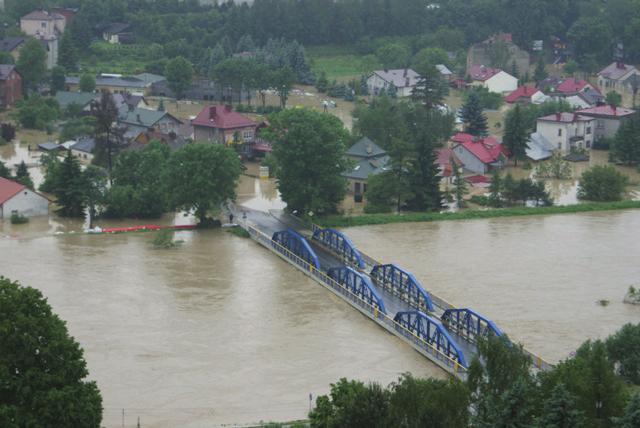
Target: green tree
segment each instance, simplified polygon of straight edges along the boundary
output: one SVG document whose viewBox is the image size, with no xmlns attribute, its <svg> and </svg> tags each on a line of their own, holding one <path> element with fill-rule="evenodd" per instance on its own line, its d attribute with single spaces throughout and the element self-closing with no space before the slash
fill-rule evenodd
<svg viewBox="0 0 640 428">
<path fill-rule="evenodd" d="M 316 82 L 316 88 L 320 93 L 324 93 L 327 91 L 329 83 L 326 74 L 327 73 L 323 70 L 322 70 L 318 79 Z"/>
<path fill-rule="evenodd" d="M 75 45 L 71 31 L 64 31 L 60 39 L 58 58 L 58 65 L 62 66 L 65 70 L 69 71 L 73 71 L 77 70 L 77 64 L 79 59 L 79 55 L 78 50 Z"/>
<path fill-rule="evenodd" d="M 468 188 L 467 184 L 465 180 L 462 176 L 461 167 L 457 166 L 453 161 L 451 163 L 453 167 L 453 176 L 455 189 L 454 192 L 456 202 L 458 208 L 463 208 L 466 204 L 464 200 L 464 196 L 468 193 Z"/>
<path fill-rule="evenodd" d="M 379 174 L 369 176 L 367 183 L 367 190 L 366 195 L 367 201 L 366 212 L 389 212 L 392 206 L 395 206 L 398 212 L 401 208 L 412 195 L 410 191 L 408 179 L 405 174 L 400 176 L 393 171 L 386 171 Z"/>
<path fill-rule="evenodd" d="M 54 94 L 59 91 L 63 91 L 65 88 L 65 76 L 66 72 L 64 67 L 60 66 L 56 66 L 51 70 L 50 81 L 50 86 L 52 94 Z"/>
<path fill-rule="evenodd" d="M 534 79 L 536 82 L 540 82 L 548 77 L 548 73 L 545 66 L 544 55 L 540 55 L 537 62 L 536 63 L 536 67 L 534 71 Z"/>
<path fill-rule="evenodd" d="M 550 396 L 545 400 L 542 414 L 538 421 L 539 428 L 581 428 L 585 424 L 583 412 L 576 409 L 575 403 L 575 399 L 562 383 L 558 383 L 552 390 Z"/>
<path fill-rule="evenodd" d="M 34 189 L 34 185 L 29 172 L 26 164 L 23 159 L 23 161 L 21 161 L 16 170 L 15 181 L 19 182 L 30 189 Z"/>
<path fill-rule="evenodd" d="M 492 174 L 491 182 L 489 188 L 489 192 L 488 201 L 490 206 L 495 208 L 499 208 L 503 206 L 503 182 L 501 177 L 498 171 L 494 170 Z"/>
<path fill-rule="evenodd" d="M 229 200 L 235 200 L 235 188 L 241 172 L 241 164 L 235 151 L 222 145 L 196 144 L 190 144 L 173 153 L 168 163 L 166 183 L 170 191 L 168 195 L 171 207 L 178 209 L 194 211 L 201 224 L 205 223 L 209 212 L 218 208 Z"/>
<path fill-rule="evenodd" d="M 453 378 L 446 380 L 432 379 L 418 379 L 407 373 L 401 376 L 399 380 L 391 385 L 391 391 L 389 411 L 386 426 L 413 428 L 425 427 L 436 428 L 463 427 L 468 426 L 469 412 L 469 392 L 463 383 Z"/>
<path fill-rule="evenodd" d="M 91 92 L 95 91 L 96 85 L 95 77 L 91 74 L 85 73 L 80 78 L 79 83 L 79 87 L 80 91 L 85 92 Z"/>
<path fill-rule="evenodd" d="M 444 99 L 448 94 L 448 87 L 438 71 L 434 65 L 428 65 L 424 68 L 420 69 L 420 77 L 417 82 L 412 94 L 413 100 L 421 104 L 428 109 L 439 107 L 444 105 Z"/>
<path fill-rule="evenodd" d="M 632 384 L 640 385 L 640 324 L 626 324 L 613 335 L 608 337 L 605 341 L 609 358 L 618 366 L 618 371 L 621 377 Z"/>
<path fill-rule="evenodd" d="M 571 178 L 572 170 L 568 161 L 564 160 L 562 155 L 559 151 L 552 154 L 550 159 L 538 165 L 533 173 L 536 178 L 567 179 Z"/>
<path fill-rule="evenodd" d="M 334 428 L 343 427 L 366 428 L 385 427 L 384 422 L 389 408 L 389 393 L 377 384 L 365 385 L 361 382 L 342 378 L 335 384 L 331 384 L 331 391 L 329 396 L 323 395 L 316 398 L 316 408 L 309 413 L 310 425 L 315 428 Z"/>
<path fill-rule="evenodd" d="M 600 19 L 596 16 L 582 16 L 576 20 L 567 33 L 567 37 L 572 43 L 574 48 L 577 61 L 581 69 L 588 72 L 592 72 L 597 71 L 598 66 L 609 61 L 611 53 L 612 30 L 609 24 L 604 20 Z"/>
<path fill-rule="evenodd" d="M 11 179 L 11 172 L 1 160 L 0 162 L 0 177 L 8 179 Z"/>
<path fill-rule="evenodd" d="M 613 427 L 612 418 L 622 416 L 626 400 L 626 391 L 622 380 L 615 374 L 613 362 L 608 358 L 605 345 L 600 341 L 587 341 L 580 346 L 576 353 L 575 357 L 561 362 L 551 371 L 540 373 L 541 391 L 544 396 L 550 397 L 553 390 L 561 382 L 575 399 L 575 409 L 585 414 L 586 423 L 582 426 L 591 427 Z"/>
<path fill-rule="evenodd" d="M 99 101 L 91 103 L 91 114 L 95 119 L 96 147 L 96 160 L 104 156 L 106 158 L 109 175 L 112 171 L 113 161 L 113 155 L 117 148 L 117 142 L 115 137 L 118 133 L 114 128 L 118 116 L 118 112 L 112 95 L 108 92 L 103 92 Z"/>
<path fill-rule="evenodd" d="M 404 68 L 408 66 L 410 55 L 410 50 L 404 44 L 398 43 L 388 43 L 378 48 L 375 52 L 377 58 L 385 69 Z"/>
<path fill-rule="evenodd" d="M 88 373 L 81 347 L 68 333 L 65 323 L 54 313 L 40 291 L 30 287 L 25 287 L 0 276 L 0 383 L 0 426 L 11 427 L 45 426 L 54 428 L 76 426 L 99 428 L 102 418 L 102 399 L 95 382 L 85 381 Z"/>
<path fill-rule="evenodd" d="M 422 49 L 416 53 L 412 60 L 412 66 L 414 70 L 425 70 L 434 67 L 439 64 L 443 64 L 445 65 L 450 63 L 448 55 L 446 51 L 440 48 L 427 47 Z"/>
<path fill-rule="evenodd" d="M 629 401 L 625 410 L 624 416 L 616 419 L 617 427 L 620 428 L 636 428 L 640 426 L 640 393 L 635 393 Z"/>
<path fill-rule="evenodd" d="M 87 136 L 94 135 L 95 131 L 95 118 L 92 116 L 82 116 L 84 117 L 72 118 L 64 123 L 60 136 L 60 141 L 65 141 L 74 140 L 82 136 Z"/>
<path fill-rule="evenodd" d="M 17 102 L 14 114 L 17 120 L 24 128 L 33 129 L 39 129 L 43 130 L 48 128 L 59 116 L 59 107 L 55 99 L 47 97 L 46 99 L 37 95 L 33 95 L 27 99 L 23 99 Z"/>
<path fill-rule="evenodd" d="M 514 162 L 517 167 L 518 159 L 523 159 L 525 156 L 525 151 L 529 137 L 527 125 L 521 109 L 520 105 L 516 104 L 515 108 L 511 111 L 510 111 L 505 120 L 505 131 L 503 139 L 505 146 L 509 152 L 509 156 L 514 159 Z"/>
<path fill-rule="evenodd" d="M 346 183 L 341 174 L 346 170 L 347 162 L 344 157 L 345 143 L 348 139 L 348 134 L 337 117 L 316 112 L 306 109 L 289 109 L 276 114 L 270 120 L 269 138 L 275 143 L 273 151 L 278 167 L 275 174 L 278 179 L 278 187 L 289 210 L 296 210 L 304 214 L 311 212 L 320 214 L 335 212 L 345 193 Z"/>
<path fill-rule="evenodd" d="M 46 52 L 40 42 L 34 38 L 29 38 L 20 51 L 18 60 L 16 66 L 22 78 L 23 85 L 26 91 L 37 90 L 37 85 L 41 83 L 46 73 Z"/>
<path fill-rule="evenodd" d="M 460 117 L 465 126 L 465 131 L 473 136 L 484 137 L 488 135 L 488 126 L 487 119 L 483 112 L 478 95 L 474 92 L 470 92 L 466 102 L 462 107 L 460 113 Z"/>
<path fill-rule="evenodd" d="M 622 101 L 622 97 L 618 92 L 614 91 L 611 91 L 606 94 L 605 101 L 608 104 L 616 107 L 621 105 Z"/>
<path fill-rule="evenodd" d="M 52 192 L 56 197 L 56 203 L 59 208 L 55 211 L 60 215 L 64 217 L 83 217 L 85 205 L 84 188 L 84 182 L 81 169 L 78 161 L 71 153 L 71 151 L 67 151 L 67 154 L 55 173 L 57 178 L 53 184 Z"/>
<path fill-rule="evenodd" d="M 383 96 L 373 98 L 369 104 L 359 103 L 357 104 L 353 114 L 354 118 L 354 132 L 358 135 L 363 137 L 366 136 L 387 151 L 391 149 L 394 138 L 398 138 L 402 140 L 408 140 L 408 132 L 404 117 L 404 106 L 393 102 L 387 97 Z"/>
<path fill-rule="evenodd" d="M 188 60 L 181 56 L 179 56 L 170 60 L 167 64 L 165 70 L 165 77 L 170 88 L 177 99 L 181 99 L 184 95 L 191 85 L 194 73 L 192 64 Z"/>
<path fill-rule="evenodd" d="M 284 67 L 274 73 L 273 78 L 273 84 L 280 100 L 280 106 L 282 109 L 286 108 L 286 103 L 288 99 L 289 93 L 293 86 L 295 79 L 295 75 L 292 70 L 288 67 Z"/>
<path fill-rule="evenodd" d="M 105 216 L 117 218 L 129 217 L 142 218 L 157 218 L 167 211 L 169 203 L 168 189 L 165 185 L 165 181 L 170 153 L 169 147 L 161 142 L 153 140 L 140 151 L 126 151 L 117 156 L 112 176 L 113 184 L 106 194 L 105 201 Z"/>
<path fill-rule="evenodd" d="M 93 223 L 98 211 L 97 207 L 103 204 L 105 195 L 107 191 L 107 176 L 105 171 L 101 168 L 91 165 L 89 165 L 82 173 L 82 178 L 84 202 L 89 212 L 89 228 L 93 228 Z"/>
<path fill-rule="evenodd" d="M 596 165 L 583 172 L 580 179 L 578 187 L 578 198 L 593 201 L 616 201 L 622 199 L 628 182 L 628 177 L 618 171 L 612 165 Z"/>
<path fill-rule="evenodd" d="M 505 424 L 505 411 L 511 409 L 516 411 L 517 407 L 522 404 L 523 395 L 531 386 L 532 380 L 530 372 L 530 357 L 523 352 L 522 346 L 511 343 L 506 336 L 499 336 L 490 335 L 480 339 L 477 344 L 478 353 L 469 366 L 467 386 L 471 392 L 471 407 L 473 424 L 480 427 L 509 426 Z M 524 419 L 528 417 L 528 409 L 521 409 L 527 411 L 518 415 Z M 513 427 L 524 426 L 520 424 Z"/>
<path fill-rule="evenodd" d="M 624 120 L 618 129 L 612 142 L 610 155 L 614 159 L 628 165 L 640 163 L 640 113 L 636 113 L 630 118 Z"/>
</svg>

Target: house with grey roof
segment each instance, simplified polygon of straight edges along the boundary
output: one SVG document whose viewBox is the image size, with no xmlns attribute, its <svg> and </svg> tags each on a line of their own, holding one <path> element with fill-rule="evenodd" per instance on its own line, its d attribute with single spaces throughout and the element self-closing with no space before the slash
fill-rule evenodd
<svg viewBox="0 0 640 428">
<path fill-rule="evenodd" d="M 57 91 L 55 97 L 55 99 L 60 107 L 61 110 L 67 110 L 70 106 L 74 105 L 83 112 L 89 112 L 92 101 L 99 99 L 100 95 L 92 92 L 81 92 L 61 91 Z"/>
<path fill-rule="evenodd" d="M 386 92 L 393 86 L 398 97 L 406 97 L 411 95 L 420 77 L 415 71 L 409 68 L 404 69 L 380 70 L 373 71 L 371 75 L 367 79 L 367 86 L 370 94 L 377 95 L 383 90 Z"/>
<path fill-rule="evenodd" d="M 103 32 L 102 36 L 105 41 L 111 44 L 132 43 L 134 39 L 131 30 L 131 25 L 127 23 L 111 23 Z"/>
<path fill-rule="evenodd" d="M 89 163 L 93 160 L 94 152 L 96 144 L 95 139 L 88 137 L 79 137 L 70 147 L 71 153 L 79 159 L 84 162 L 89 162 Z"/>
<path fill-rule="evenodd" d="M 11 54 L 15 61 L 18 59 L 20 50 L 24 45 L 26 41 L 26 37 L 6 37 L 0 41 L 0 51 L 7 52 Z"/>
<path fill-rule="evenodd" d="M 452 72 L 446 65 L 442 64 L 438 64 L 435 66 L 438 71 L 443 79 L 447 81 L 449 81 L 453 78 L 453 74 Z"/>
<path fill-rule="evenodd" d="M 105 91 L 113 94 L 120 93 L 125 93 L 138 94 L 146 96 L 150 94 L 152 83 L 133 76 L 124 76 L 116 74 L 99 74 L 95 79 L 97 91 Z M 65 80 L 65 84 L 67 91 L 79 91 L 79 85 L 80 77 L 76 76 L 67 76 Z"/>
<path fill-rule="evenodd" d="M 126 128 L 129 133 L 133 132 L 137 138 L 140 133 L 152 129 L 167 134 L 172 132 L 177 133 L 183 122 L 166 111 L 160 111 L 143 108 L 137 108 L 131 109 L 125 104 L 120 109 L 118 113 L 118 121 L 119 125 Z"/>
<path fill-rule="evenodd" d="M 629 82 L 631 82 L 631 77 L 635 75 L 640 76 L 640 71 L 635 66 L 624 63 L 620 61 L 617 61 L 610 64 L 598 73 L 598 84 L 605 92 L 616 91 L 620 93 L 624 91 L 630 91 Z"/>
<path fill-rule="evenodd" d="M 362 201 L 362 195 L 367 191 L 367 181 L 370 175 L 378 174 L 389 169 L 390 163 L 390 158 L 385 151 L 368 138 L 364 137 L 349 148 L 345 153 L 345 157 L 353 162 L 353 166 L 342 174 L 348 180 L 348 193 L 354 194 L 354 199 L 358 202 Z"/>
</svg>

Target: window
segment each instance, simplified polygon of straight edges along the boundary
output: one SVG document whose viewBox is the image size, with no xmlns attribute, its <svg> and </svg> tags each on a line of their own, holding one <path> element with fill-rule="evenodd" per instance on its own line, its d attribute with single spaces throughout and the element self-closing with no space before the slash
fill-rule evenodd
<svg viewBox="0 0 640 428">
<path fill-rule="evenodd" d="M 604 120 L 597 120 L 597 124 L 596 128 L 598 129 L 602 129 L 606 126 L 604 124 Z"/>
<path fill-rule="evenodd" d="M 562 143 L 558 143 L 558 150 L 561 150 L 562 148 Z"/>
<path fill-rule="evenodd" d="M 356 182 L 355 185 L 355 194 L 360 194 L 361 192 L 361 184 L 360 182 Z"/>
<path fill-rule="evenodd" d="M 586 129 L 586 135 L 590 135 L 592 131 L 591 128 L 591 126 L 588 126 Z"/>
<path fill-rule="evenodd" d="M 560 127 L 558 130 L 558 136 L 562 136 L 562 130 Z"/>
<path fill-rule="evenodd" d="M 363 193 L 366 193 L 367 189 L 367 185 L 365 182 L 363 185 Z"/>
<path fill-rule="evenodd" d="M 244 130 L 243 133 L 243 138 L 245 142 L 250 141 L 252 140 L 253 136 L 253 131 L 251 130 Z"/>
<path fill-rule="evenodd" d="M 41 26 L 42 28 L 46 28 L 46 22 L 41 22 Z"/>
</svg>

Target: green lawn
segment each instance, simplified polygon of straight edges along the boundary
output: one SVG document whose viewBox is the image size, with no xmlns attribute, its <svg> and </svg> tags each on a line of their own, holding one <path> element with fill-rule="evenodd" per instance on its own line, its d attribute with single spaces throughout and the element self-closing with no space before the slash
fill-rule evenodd
<svg viewBox="0 0 640 428">
<path fill-rule="evenodd" d="M 311 68 L 318 76 L 323 70 L 330 81 L 334 79 L 341 81 L 347 81 L 351 79 L 359 79 L 360 75 L 373 69 L 381 67 L 375 57 L 368 55 L 367 56 L 357 53 L 353 47 L 347 46 L 314 46 L 306 49 L 307 55 L 311 61 Z"/>
</svg>

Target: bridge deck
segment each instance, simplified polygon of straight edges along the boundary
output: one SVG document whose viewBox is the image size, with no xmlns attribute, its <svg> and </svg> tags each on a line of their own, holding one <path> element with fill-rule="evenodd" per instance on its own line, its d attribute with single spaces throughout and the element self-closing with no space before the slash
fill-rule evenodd
<svg viewBox="0 0 640 428">
<path fill-rule="evenodd" d="M 270 236 L 274 233 L 283 229 L 290 228 L 304 234 L 310 244 L 318 257 L 321 267 L 324 272 L 331 268 L 344 265 L 339 256 L 319 244 L 310 238 L 310 233 L 305 233 L 302 229 L 302 224 L 286 215 L 280 215 L 277 213 L 268 214 L 263 212 L 246 210 L 247 216 L 250 223 L 264 233 Z M 388 315 L 393 318 L 397 312 L 413 310 L 407 303 L 383 288 L 375 285 L 372 281 L 373 286 L 382 298 Z M 466 362 L 470 363 L 477 352 L 475 345 L 474 345 L 453 332 L 449 331 L 449 333 L 459 346 L 464 355 Z M 436 307 L 436 311 L 430 315 L 439 319 L 443 312 L 442 308 Z"/>
</svg>

